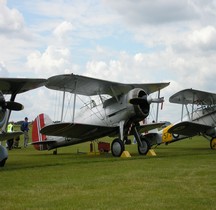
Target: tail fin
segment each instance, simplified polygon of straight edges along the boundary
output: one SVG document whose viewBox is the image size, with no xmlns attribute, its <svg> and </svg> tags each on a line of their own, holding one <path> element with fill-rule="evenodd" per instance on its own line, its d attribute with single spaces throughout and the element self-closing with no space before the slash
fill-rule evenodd
<svg viewBox="0 0 216 210">
<path fill-rule="evenodd" d="M 35 149 L 40 150 L 47 150 L 48 148 L 48 144 L 46 142 L 47 136 L 45 135 L 40 133 L 40 130 L 45 126 L 52 123 L 52 121 L 49 117 L 48 115 L 41 113 L 43 114 L 38 115 L 33 122 L 32 127 L 32 144 L 34 145 Z"/>
</svg>

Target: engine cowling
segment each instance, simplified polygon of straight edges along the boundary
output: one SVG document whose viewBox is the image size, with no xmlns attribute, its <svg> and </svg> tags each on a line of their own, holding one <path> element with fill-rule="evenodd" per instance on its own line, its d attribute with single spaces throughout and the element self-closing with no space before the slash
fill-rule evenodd
<svg viewBox="0 0 216 210">
<path fill-rule="evenodd" d="M 11 101 L 5 101 L 5 99 L 3 94 L 0 90 L 0 129 L 3 126 L 6 120 L 6 114 L 7 110 L 19 111 L 23 109 L 24 108 L 23 105 L 17 102 Z"/>
<path fill-rule="evenodd" d="M 132 104 L 133 104 L 135 114 L 137 114 L 133 117 L 135 117 L 137 121 L 140 121 L 144 119 L 149 115 L 150 107 L 150 102 L 148 97 L 149 97 L 147 93 L 142 89 L 138 88 L 136 88 L 132 90 L 128 93 L 128 101 Z M 138 99 L 142 99 L 142 101 L 138 103 L 137 103 L 133 101 Z"/>
</svg>

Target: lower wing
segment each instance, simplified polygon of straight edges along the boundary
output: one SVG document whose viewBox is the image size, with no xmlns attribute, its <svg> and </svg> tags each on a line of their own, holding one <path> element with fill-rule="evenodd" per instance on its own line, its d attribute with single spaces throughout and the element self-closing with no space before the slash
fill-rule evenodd
<svg viewBox="0 0 216 210">
<path fill-rule="evenodd" d="M 168 129 L 168 132 L 174 134 L 184 135 L 189 136 L 193 136 L 197 135 L 201 133 L 207 133 L 205 132 L 212 128 L 212 126 L 210 126 L 202 124 L 194 123 L 195 122 L 184 121 L 186 122 L 181 122 L 174 125 Z"/>
<path fill-rule="evenodd" d="M 154 129 L 158 128 L 164 125 L 166 123 L 148 123 L 150 124 L 146 124 L 140 125 L 138 129 L 140 133 L 147 132 Z"/>
<path fill-rule="evenodd" d="M 0 133 L 0 141 L 2 141 L 12 139 L 19 136 L 23 134 L 23 132 L 13 132 L 7 133 L 8 132 L 4 133 Z"/>
<path fill-rule="evenodd" d="M 46 126 L 45 127 L 41 129 L 41 133 L 46 135 L 49 136 L 60 136 L 69 138 L 73 138 L 85 140 L 93 140 L 104 136 L 111 135 L 114 133 L 118 132 L 119 127 L 112 127 L 93 125 L 86 124 L 68 123 L 57 123 L 59 124 L 54 124 Z"/>
</svg>

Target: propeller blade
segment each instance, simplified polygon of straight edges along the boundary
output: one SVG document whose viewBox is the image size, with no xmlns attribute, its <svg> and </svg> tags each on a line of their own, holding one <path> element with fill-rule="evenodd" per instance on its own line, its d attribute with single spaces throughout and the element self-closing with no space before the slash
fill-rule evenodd
<svg viewBox="0 0 216 210">
<path fill-rule="evenodd" d="M 154 99 L 149 96 L 146 97 L 146 96 L 143 97 L 130 99 L 129 103 L 133 104 L 134 105 L 140 105 L 148 103 L 148 104 L 155 103 L 163 103 L 164 101 L 164 97 L 158 98 L 154 98 Z"/>
<path fill-rule="evenodd" d="M 163 103 L 164 101 L 164 97 L 159 98 L 151 99 L 151 103 Z"/>
<path fill-rule="evenodd" d="M 23 105 L 17 102 L 10 101 L 6 101 L 8 102 L 5 102 L 5 108 L 11 110 L 15 111 L 19 111 L 23 109 L 25 107 Z"/>
<path fill-rule="evenodd" d="M 146 97 L 145 99 L 143 98 L 132 98 L 134 99 L 130 99 L 129 103 L 134 104 L 132 105 L 137 105 L 146 104 L 147 102 Z"/>
</svg>

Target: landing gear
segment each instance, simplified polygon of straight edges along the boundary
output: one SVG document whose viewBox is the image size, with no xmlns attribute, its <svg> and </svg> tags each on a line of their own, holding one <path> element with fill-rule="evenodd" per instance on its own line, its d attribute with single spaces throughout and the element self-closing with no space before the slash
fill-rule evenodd
<svg viewBox="0 0 216 210">
<path fill-rule="evenodd" d="M 57 155 L 57 150 L 56 148 L 53 152 L 53 155 Z"/>
<path fill-rule="evenodd" d="M 133 129 L 133 133 L 135 138 L 137 142 L 138 147 L 138 151 L 140 155 L 146 155 L 151 147 L 150 143 L 144 136 L 139 134 L 136 127 L 135 126 L 131 129 Z"/>
<path fill-rule="evenodd" d="M 123 141 L 121 141 L 121 140 L 117 138 L 118 139 L 113 140 L 111 147 L 112 155 L 115 157 L 120 157 L 125 148 Z"/>
<path fill-rule="evenodd" d="M 141 136 L 140 139 L 141 141 L 141 145 L 138 144 L 138 151 L 140 155 L 146 155 L 151 147 L 149 142 L 145 137 Z"/>
<path fill-rule="evenodd" d="M 216 138 L 212 138 L 210 142 L 210 147 L 212 150 L 216 150 Z"/>
</svg>

